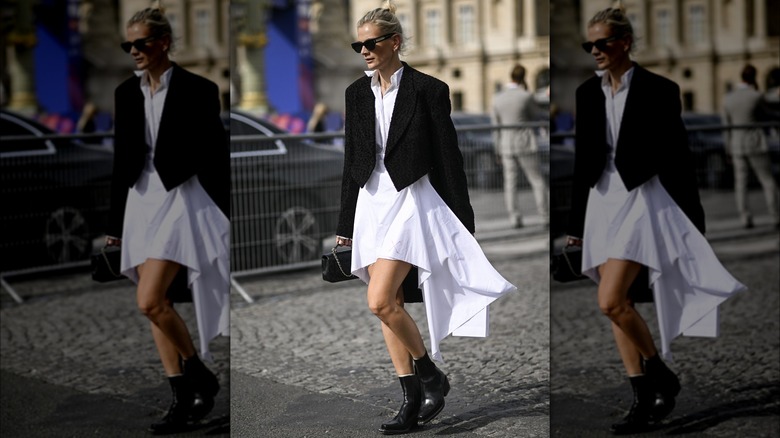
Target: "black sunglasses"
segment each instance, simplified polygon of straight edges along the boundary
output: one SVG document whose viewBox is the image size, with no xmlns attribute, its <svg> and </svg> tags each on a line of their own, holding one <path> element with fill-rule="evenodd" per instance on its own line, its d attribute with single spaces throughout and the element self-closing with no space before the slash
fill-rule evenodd
<svg viewBox="0 0 780 438">
<path fill-rule="evenodd" d="M 120 45 L 123 50 L 127 53 L 130 53 L 132 47 L 135 47 L 139 51 L 143 51 L 147 48 L 146 43 L 150 41 L 155 39 L 157 37 L 151 36 L 139 39 L 131 42 L 129 41 L 122 42 Z"/>
<path fill-rule="evenodd" d="M 594 46 L 600 51 L 605 51 L 607 48 L 607 43 L 616 40 L 620 38 L 617 36 L 611 36 L 613 37 L 599 39 L 594 42 L 586 42 L 582 43 L 582 47 L 587 53 L 591 53 Z"/>
<path fill-rule="evenodd" d="M 390 33 L 376 38 L 368 39 L 362 42 L 358 41 L 351 43 L 351 46 L 356 53 L 361 53 L 363 45 L 367 50 L 371 51 L 375 49 L 377 43 L 385 40 L 395 35 L 395 33 Z"/>
</svg>

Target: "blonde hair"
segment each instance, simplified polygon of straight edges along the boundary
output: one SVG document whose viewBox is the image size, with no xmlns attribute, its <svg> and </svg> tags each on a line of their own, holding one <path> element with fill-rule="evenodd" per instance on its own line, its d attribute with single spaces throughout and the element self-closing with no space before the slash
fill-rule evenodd
<svg viewBox="0 0 780 438">
<path fill-rule="evenodd" d="M 390 0 L 386 0 L 380 8 L 373 9 L 364 15 L 357 23 L 357 28 L 362 27 L 365 23 L 370 23 L 376 26 L 382 35 L 393 33 L 398 34 L 401 38 L 401 43 L 399 48 L 399 52 L 404 53 L 405 45 L 407 39 L 404 35 L 402 27 L 400 22 L 395 14 L 396 8 L 395 4 Z"/>
<path fill-rule="evenodd" d="M 597 24 L 604 24 L 610 27 L 613 32 L 613 36 L 620 38 L 626 37 L 630 37 L 630 50 L 633 51 L 636 38 L 632 25 L 626 14 L 625 5 L 619 0 L 613 4 L 613 7 L 607 8 L 596 13 L 589 21 L 587 27 L 589 28 Z"/>
<path fill-rule="evenodd" d="M 173 52 L 175 43 L 171 25 L 164 13 L 164 8 L 159 7 L 147 8 L 136 13 L 128 20 L 127 25 L 128 28 L 135 24 L 142 24 L 148 27 L 152 36 L 159 38 L 169 37 L 169 53 Z"/>
</svg>

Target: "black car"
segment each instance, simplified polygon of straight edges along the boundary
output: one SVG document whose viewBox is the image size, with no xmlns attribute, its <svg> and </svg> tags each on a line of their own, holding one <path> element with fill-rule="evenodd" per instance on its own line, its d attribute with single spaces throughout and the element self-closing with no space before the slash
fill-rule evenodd
<svg viewBox="0 0 780 438">
<path fill-rule="evenodd" d="M 344 157 L 343 152 L 330 145 L 321 145 L 311 141 L 289 138 L 270 140 L 265 137 L 287 133 L 266 120 L 233 109 L 229 114 L 232 182 L 231 207 L 231 265 L 233 271 L 246 271 L 273 266 L 316 260 L 321 256 L 323 239 L 335 234 L 340 203 L 340 191 Z M 256 136 L 248 141 L 245 136 Z"/>
<path fill-rule="evenodd" d="M 104 234 L 107 224 L 113 156 L 111 149 L 102 146 L 85 144 L 74 140 L 17 140 L 7 137 L 49 135 L 55 132 L 36 121 L 12 112 L 0 110 L 0 168 L 0 203 L 3 207 L 0 216 L 2 235 L 0 239 L 0 269 L 4 272 L 63 264 L 87 259 L 92 251 L 92 240 Z"/>
</svg>

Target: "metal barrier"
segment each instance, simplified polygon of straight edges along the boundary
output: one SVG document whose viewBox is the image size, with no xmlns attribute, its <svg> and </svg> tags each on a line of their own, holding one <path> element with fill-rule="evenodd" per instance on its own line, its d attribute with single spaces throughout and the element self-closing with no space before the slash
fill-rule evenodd
<svg viewBox="0 0 780 438">
<path fill-rule="evenodd" d="M 731 159 L 726 147 L 724 132 L 731 130 L 763 129 L 765 134 L 772 164 L 772 172 L 777 179 L 780 174 L 780 122 L 766 122 L 744 125 L 727 126 L 720 124 L 711 124 L 686 127 L 689 145 L 692 154 L 699 187 L 703 189 L 733 189 L 733 171 Z M 572 183 L 574 164 L 574 132 L 557 132 L 549 135 L 552 143 L 550 161 L 552 172 L 550 176 L 551 235 L 556 236 L 564 233 L 571 202 Z M 757 186 L 758 183 L 751 171 L 749 186 Z"/>
<path fill-rule="evenodd" d="M 52 134 L 36 136 L 3 135 L 0 159 L 0 201 L 4 207 L 0 217 L 3 236 L 0 246 L 2 276 L 36 273 L 69 267 L 86 267 L 93 248 L 101 245 L 108 218 L 113 154 L 111 145 L 112 132 L 74 135 Z M 324 249 L 332 243 L 339 211 L 341 179 L 343 168 L 343 133 L 231 136 L 231 269 L 236 276 L 314 265 L 318 263 Z M 549 140 L 545 122 L 500 127 L 481 125 L 458 127 L 459 143 L 470 190 L 503 191 L 503 178 L 500 160 L 496 156 L 493 143 L 495 129 L 535 128 L 543 174 L 548 175 Z M 522 177 L 517 185 L 520 190 L 529 188 L 529 183 Z"/>
</svg>

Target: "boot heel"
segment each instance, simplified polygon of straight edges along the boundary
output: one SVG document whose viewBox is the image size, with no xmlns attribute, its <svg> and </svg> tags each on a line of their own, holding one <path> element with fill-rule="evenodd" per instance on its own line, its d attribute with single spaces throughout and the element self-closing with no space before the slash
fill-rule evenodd
<svg viewBox="0 0 780 438">
<path fill-rule="evenodd" d="M 444 375 L 443 390 L 443 395 L 446 396 L 447 396 L 450 390 L 450 385 L 448 379 L 446 375 Z"/>
</svg>

